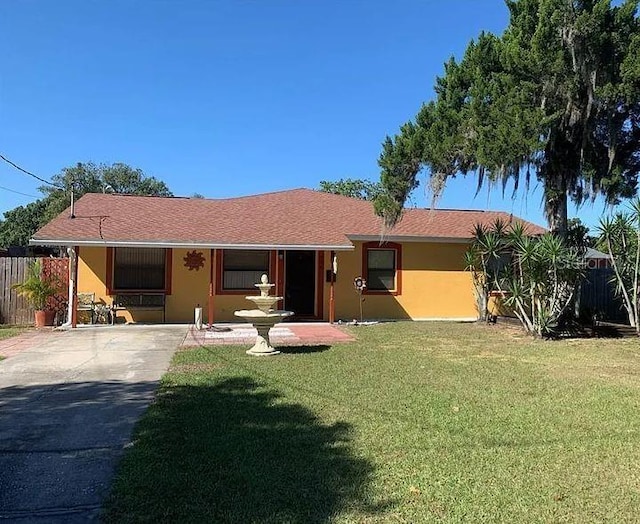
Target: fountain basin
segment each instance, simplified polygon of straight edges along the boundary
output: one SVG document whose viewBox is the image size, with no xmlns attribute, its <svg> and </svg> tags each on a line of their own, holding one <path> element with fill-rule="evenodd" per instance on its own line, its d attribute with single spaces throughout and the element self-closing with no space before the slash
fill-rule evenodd
<svg viewBox="0 0 640 524">
<path fill-rule="evenodd" d="M 253 347 L 246 351 L 247 354 L 259 356 L 275 355 L 280 352 L 271 346 L 269 339 L 269 332 L 272 327 L 286 317 L 293 315 L 293 311 L 275 310 L 271 307 L 284 297 L 269 296 L 269 290 L 275 286 L 275 284 L 269 284 L 267 274 L 261 275 L 261 282 L 254 285 L 260 290 L 260 296 L 245 296 L 246 299 L 255 303 L 258 309 L 248 310 L 239 310 L 234 312 L 234 315 L 241 318 L 250 323 L 257 329 L 258 334 L 256 342 Z"/>
<path fill-rule="evenodd" d="M 284 297 L 266 296 L 246 296 L 245 299 L 254 302 L 260 311 L 267 313 L 273 311 L 273 306 Z M 250 310 L 241 310 L 244 311 L 252 311 Z"/>
<path fill-rule="evenodd" d="M 281 319 L 293 315 L 293 312 L 289 311 L 279 310 L 270 310 L 266 312 L 258 309 L 251 310 L 239 310 L 234 312 L 234 315 L 243 318 L 249 319 L 272 318 L 277 319 Z"/>
<path fill-rule="evenodd" d="M 271 346 L 269 338 L 269 332 L 272 327 L 287 317 L 293 315 L 293 311 L 271 310 L 267 312 L 258 309 L 256 310 L 243 310 L 235 311 L 234 315 L 252 324 L 256 329 L 258 333 L 256 341 L 253 347 L 246 351 L 248 355 L 267 356 L 281 353 Z"/>
</svg>

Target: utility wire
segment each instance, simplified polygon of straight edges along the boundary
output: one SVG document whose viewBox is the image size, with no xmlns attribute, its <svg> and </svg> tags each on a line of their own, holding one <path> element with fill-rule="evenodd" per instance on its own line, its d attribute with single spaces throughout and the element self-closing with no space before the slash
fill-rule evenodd
<svg viewBox="0 0 640 524">
<path fill-rule="evenodd" d="M 99 218 L 99 234 L 100 238 L 104 241 L 105 240 L 103 234 L 103 223 L 106 219 L 110 218 L 110 215 L 88 215 L 84 216 L 78 215 L 74 215 L 73 219 L 88 219 L 92 221 L 97 218 L 98 220 Z"/>
<path fill-rule="evenodd" d="M 24 193 L 4 187 L 5 186 L 0 186 L 0 189 L 13 193 L 20 195 L 21 195 L 34 198 L 42 198 L 37 196 L 25 193 Z"/>
<path fill-rule="evenodd" d="M 34 174 L 34 173 L 28 171 L 19 166 L 1 154 L 0 155 L 0 159 L 1 159 L 12 166 L 16 169 L 44 183 L 53 187 L 60 189 L 65 190 L 66 188 L 60 185 L 51 182 Z"/>
</svg>

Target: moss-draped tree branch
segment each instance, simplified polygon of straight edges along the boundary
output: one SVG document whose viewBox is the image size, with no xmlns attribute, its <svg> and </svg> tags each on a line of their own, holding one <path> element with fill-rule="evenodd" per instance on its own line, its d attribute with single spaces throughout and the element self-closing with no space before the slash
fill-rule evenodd
<svg viewBox="0 0 640 524">
<path fill-rule="evenodd" d="M 510 24 L 501 36 L 483 33 L 468 46 L 461 61 L 451 59 L 445 65 L 444 75 L 436 80 L 434 100 L 424 105 L 413 120 L 402 126 L 398 134 L 385 139 L 379 161 L 384 192 L 376 201 L 376 210 L 390 227 L 400 220 L 407 195 L 416 186 L 420 172 L 426 172 L 434 199 L 440 195 L 448 179 L 460 175 L 476 175 L 478 188 L 488 183 L 505 185 L 512 179 L 516 192 L 536 177 L 544 189 L 544 209 L 551 229 L 564 235 L 567 229 L 567 199 L 580 204 L 601 194 L 609 205 L 635 194 L 640 162 L 640 25 L 637 14 L 638 0 L 627 0 L 615 7 L 607 0 L 506 0 L 510 15 Z"/>
</svg>

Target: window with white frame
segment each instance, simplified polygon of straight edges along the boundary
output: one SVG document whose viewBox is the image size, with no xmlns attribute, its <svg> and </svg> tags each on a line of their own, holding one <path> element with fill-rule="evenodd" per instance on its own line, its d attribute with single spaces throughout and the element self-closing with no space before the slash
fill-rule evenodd
<svg viewBox="0 0 640 524">
<path fill-rule="evenodd" d="M 367 289 L 370 291 L 392 291 L 396 289 L 396 280 L 397 258 L 395 249 L 368 249 L 366 254 L 367 266 Z"/>
<path fill-rule="evenodd" d="M 363 293 L 368 294 L 383 294 L 400 295 L 402 292 L 402 244 L 391 242 L 378 243 L 380 242 L 365 242 L 363 246 L 362 273 L 367 282 L 367 286 Z"/>
</svg>

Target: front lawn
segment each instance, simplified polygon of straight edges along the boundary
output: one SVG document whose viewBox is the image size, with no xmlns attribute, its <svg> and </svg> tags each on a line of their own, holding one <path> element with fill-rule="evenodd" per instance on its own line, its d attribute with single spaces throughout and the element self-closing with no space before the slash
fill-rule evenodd
<svg viewBox="0 0 640 524">
<path fill-rule="evenodd" d="M 289 348 L 287 354 L 269 358 L 248 357 L 241 347 L 194 348 L 177 352 L 157 399 L 137 427 L 134 444 L 123 459 L 104 517 L 107 521 L 210 522 L 604 522 L 636 522 L 640 511 L 640 365 L 638 340 L 572 340 L 556 342 L 536 341 L 496 325 L 402 322 L 350 329 L 359 341 L 331 347 Z"/>
<path fill-rule="evenodd" d="M 17 327 L 0 325 L 0 340 L 10 338 L 22 333 L 27 329 L 25 328 Z"/>
</svg>

